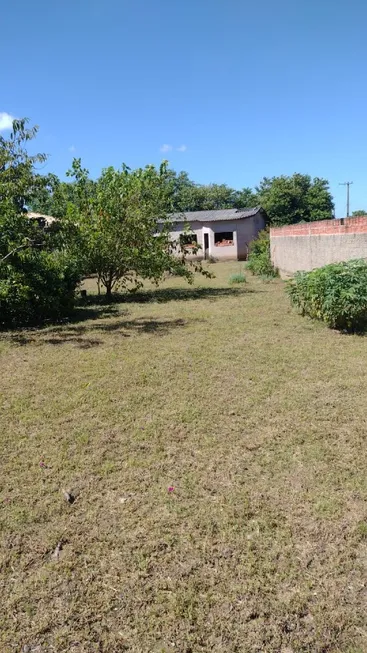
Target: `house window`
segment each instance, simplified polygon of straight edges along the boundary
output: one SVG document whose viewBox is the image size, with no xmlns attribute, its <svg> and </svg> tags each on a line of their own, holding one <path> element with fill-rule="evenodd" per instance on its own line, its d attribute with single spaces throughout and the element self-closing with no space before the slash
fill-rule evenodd
<svg viewBox="0 0 367 653">
<path fill-rule="evenodd" d="M 216 232 L 218 233 L 214 233 L 214 242 L 215 246 L 233 246 L 234 244 L 234 236 L 233 232 Z"/>
<path fill-rule="evenodd" d="M 192 248 L 197 247 L 197 235 L 195 234 L 181 234 L 179 238 L 181 247 L 189 248 L 191 247 Z"/>
</svg>

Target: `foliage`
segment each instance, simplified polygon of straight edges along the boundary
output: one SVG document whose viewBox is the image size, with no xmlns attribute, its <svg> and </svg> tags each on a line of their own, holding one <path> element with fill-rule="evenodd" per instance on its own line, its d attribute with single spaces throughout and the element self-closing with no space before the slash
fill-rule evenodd
<svg viewBox="0 0 367 653">
<path fill-rule="evenodd" d="M 109 297 L 116 287 L 126 287 L 133 282 L 135 289 L 141 285 L 141 279 L 150 279 L 157 282 L 167 273 L 184 276 L 188 281 L 192 281 L 192 271 L 186 263 L 186 250 L 170 239 L 170 223 L 166 211 L 170 200 L 170 188 L 167 182 L 167 168 L 164 162 L 158 170 L 152 165 L 132 171 L 126 165 L 119 171 L 111 167 L 104 170 L 93 186 L 89 182 L 88 171 L 82 168 L 80 160 L 74 160 L 70 176 L 75 177 L 75 189 L 78 204 L 70 214 L 70 218 L 80 226 L 79 254 L 84 260 L 84 269 L 97 272 L 99 284 L 103 284 Z M 193 269 L 208 275 L 199 264 L 193 264 Z M 194 253 L 198 250 L 190 248 L 190 252 Z"/>
<path fill-rule="evenodd" d="M 21 254 L 17 255 L 17 263 L 13 260 L 9 263 L 0 266 L 0 326 L 11 326 L 33 324 L 50 319 L 57 319 L 70 313 L 74 305 L 75 289 L 80 278 L 78 264 L 62 253 L 53 253 L 45 251 L 36 252 L 29 249 Z"/>
<path fill-rule="evenodd" d="M 234 198 L 233 207 L 238 209 L 249 208 L 253 208 L 259 205 L 259 198 L 256 193 L 254 193 L 251 188 L 245 187 L 240 190 L 235 191 Z"/>
<path fill-rule="evenodd" d="M 241 190 L 236 190 L 224 184 L 209 184 L 205 185 L 197 184 L 190 179 L 187 172 L 183 171 L 178 173 L 171 169 L 166 169 L 165 182 L 167 186 L 167 204 L 166 208 L 168 212 L 181 212 L 235 208 L 253 207 L 257 205 L 258 199 L 251 189 L 246 187 Z M 33 211 L 60 218 L 66 215 L 70 206 L 78 203 L 76 181 L 63 182 L 54 174 L 38 177 L 36 187 L 29 202 L 29 208 Z M 93 191 L 94 182 L 88 178 L 89 185 Z"/>
<path fill-rule="evenodd" d="M 307 273 L 299 272 L 287 285 L 287 290 L 293 305 L 299 308 L 303 314 L 324 321 L 329 327 L 350 332 L 357 332 L 366 328 L 367 324 L 367 263 L 363 260 L 355 260 L 344 263 L 331 264 Z"/>
<path fill-rule="evenodd" d="M 352 217 L 362 217 L 367 215 L 367 211 L 363 210 L 364 209 L 360 209 L 352 212 Z"/>
<path fill-rule="evenodd" d="M 229 284 L 233 285 L 238 284 L 246 283 L 247 282 L 246 277 L 243 271 L 240 271 L 240 272 L 232 274 L 229 279 Z"/>
<path fill-rule="evenodd" d="M 250 243 L 248 262 L 247 267 L 253 274 L 268 277 L 273 277 L 277 276 L 277 272 L 272 265 L 270 255 L 270 243 L 269 232 L 266 230 L 262 230 L 258 235 L 257 239 L 256 239 Z"/>
<path fill-rule="evenodd" d="M 68 214 L 68 210 L 71 205 L 77 204 L 76 189 L 75 184 L 68 182 L 62 182 L 55 174 L 51 173 L 45 176 L 37 176 L 38 183 L 28 202 L 28 208 L 32 211 L 62 219 Z"/>
<path fill-rule="evenodd" d="M 225 184 L 210 184 L 204 185 L 195 183 L 189 178 L 188 173 L 183 171 L 177 174 L 174 170 L 168 170 L 167 175 L 171 204 L 171 209 L 176 212 L 181 212 L 205 210 L 217 210 L 229 208 L 236 208 L 253 207 L 257 205 L 257 198 L 250 188 L 244 188 L 238 191 Z"/>
<path fill-rule="evenodd" d="M 38 178 L 34 175 L 34 165 L 46 161 L 46 154 L 29 155 L 26 146 L 37 134 L 39 127 L 35 126 L 29 129 L 26 127 L 28 120 L 24 119 L 22 120 L 14 120 L 13 125 L 13 129 L 8 139 L 0 135 L 0 215 L 12 213 L 17 214 L 25 212 L 28 200 L 36 190 L 39 182 Z"/>
<path fill-rule="evenodd" d="M 59 224 L 43 229 L 22 215 L 9 213 L 0 217 L 0 325 L 23 325 L 61 317 L 68 314 L 73 306 L 75 291 L 81 275 L 81 269 L 77 258 L 71 256 L 67 246 L 72 235 L 69 225 Z"/>
<path fill-rule="evenodd" d="M 0 136 L 0 325 L 23 325 L 61 316 L 70 311 L 73 303 L 75 289 L 79 279 L 79 272 L 76 260 L 69 256 L 67 246 L 73 231 L 72 226 L 60 223 L 44 230 L 26 217 L 26 208 L 30 199 L 39 186 L 39 180 L 34 170 L 35 163 L 46 160 L 43 154 L 30 156 L 25 146 L 36 136 L 37 128 L 26 129 L 26 120 L 13 122 L 13 130 L 8 140 Z"/>
<path fill-rule="evenodd" d="M 312 180 L 310 176 L 296 173 L 292 177 L 284 176 L 270 178 L 264 177 L 257 189 L 259 203 L 265 210 L 268 216 L 270 224 L 278 226 L 296 223 L 302 221 L 312 221 L 328 219 L 332 218 L 334 207 L 327 180 L 318 178 Z"/>
</svg>

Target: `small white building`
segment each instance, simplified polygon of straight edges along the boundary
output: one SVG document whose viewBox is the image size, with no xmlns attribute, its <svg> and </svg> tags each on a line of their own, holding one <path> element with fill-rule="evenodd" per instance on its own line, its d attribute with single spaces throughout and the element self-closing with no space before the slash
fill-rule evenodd
<svg viewBox="0 0 367 653">
<path fill-rule="evenodd" d="M 256 238 L 258 234 L 266 225 L 266 212 L 259 206 L 251 209 L 232 209 L 200 211 L 181 213 L 176 213 L 170 216 L 172 224 L 172 239 L 180 241 L 186 250 L 190 247 L 201 246 L 194 258 L 204 259 L 239 260 L 247 260 L 250 242 Z M 187 227 L 191 228 L 189 233 Z"/>
</svg>

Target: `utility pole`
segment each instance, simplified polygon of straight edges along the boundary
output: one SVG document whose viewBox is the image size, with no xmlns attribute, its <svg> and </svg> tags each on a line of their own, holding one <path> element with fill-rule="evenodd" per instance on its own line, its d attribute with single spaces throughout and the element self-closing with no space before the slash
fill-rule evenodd
<svg viewBox="0 0 367 653">
<path fill-rule="evenodd" d="M 338 185 L 342 185 L 347 187 L 347 218 L 349 217 L 350 205 L 350 185 L 354 184 L 353 183 L 353 181 L 349 181 L 341 183 Z"/>
</svg>

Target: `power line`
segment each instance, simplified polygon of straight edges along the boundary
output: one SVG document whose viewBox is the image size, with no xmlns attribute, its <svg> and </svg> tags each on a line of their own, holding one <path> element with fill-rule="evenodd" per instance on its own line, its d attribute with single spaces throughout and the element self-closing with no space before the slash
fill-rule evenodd
<svg viewBox="0 0 367 653">
<path fill-rule="evenodd" d="M 353 183 L 353 181 L 349 181 L 341 183 L 338 185 L 342 185 L 347 187 L 347 217 L 349 217 L 350 203 L 350 185 L 354 184 Z"/>
</svg>

